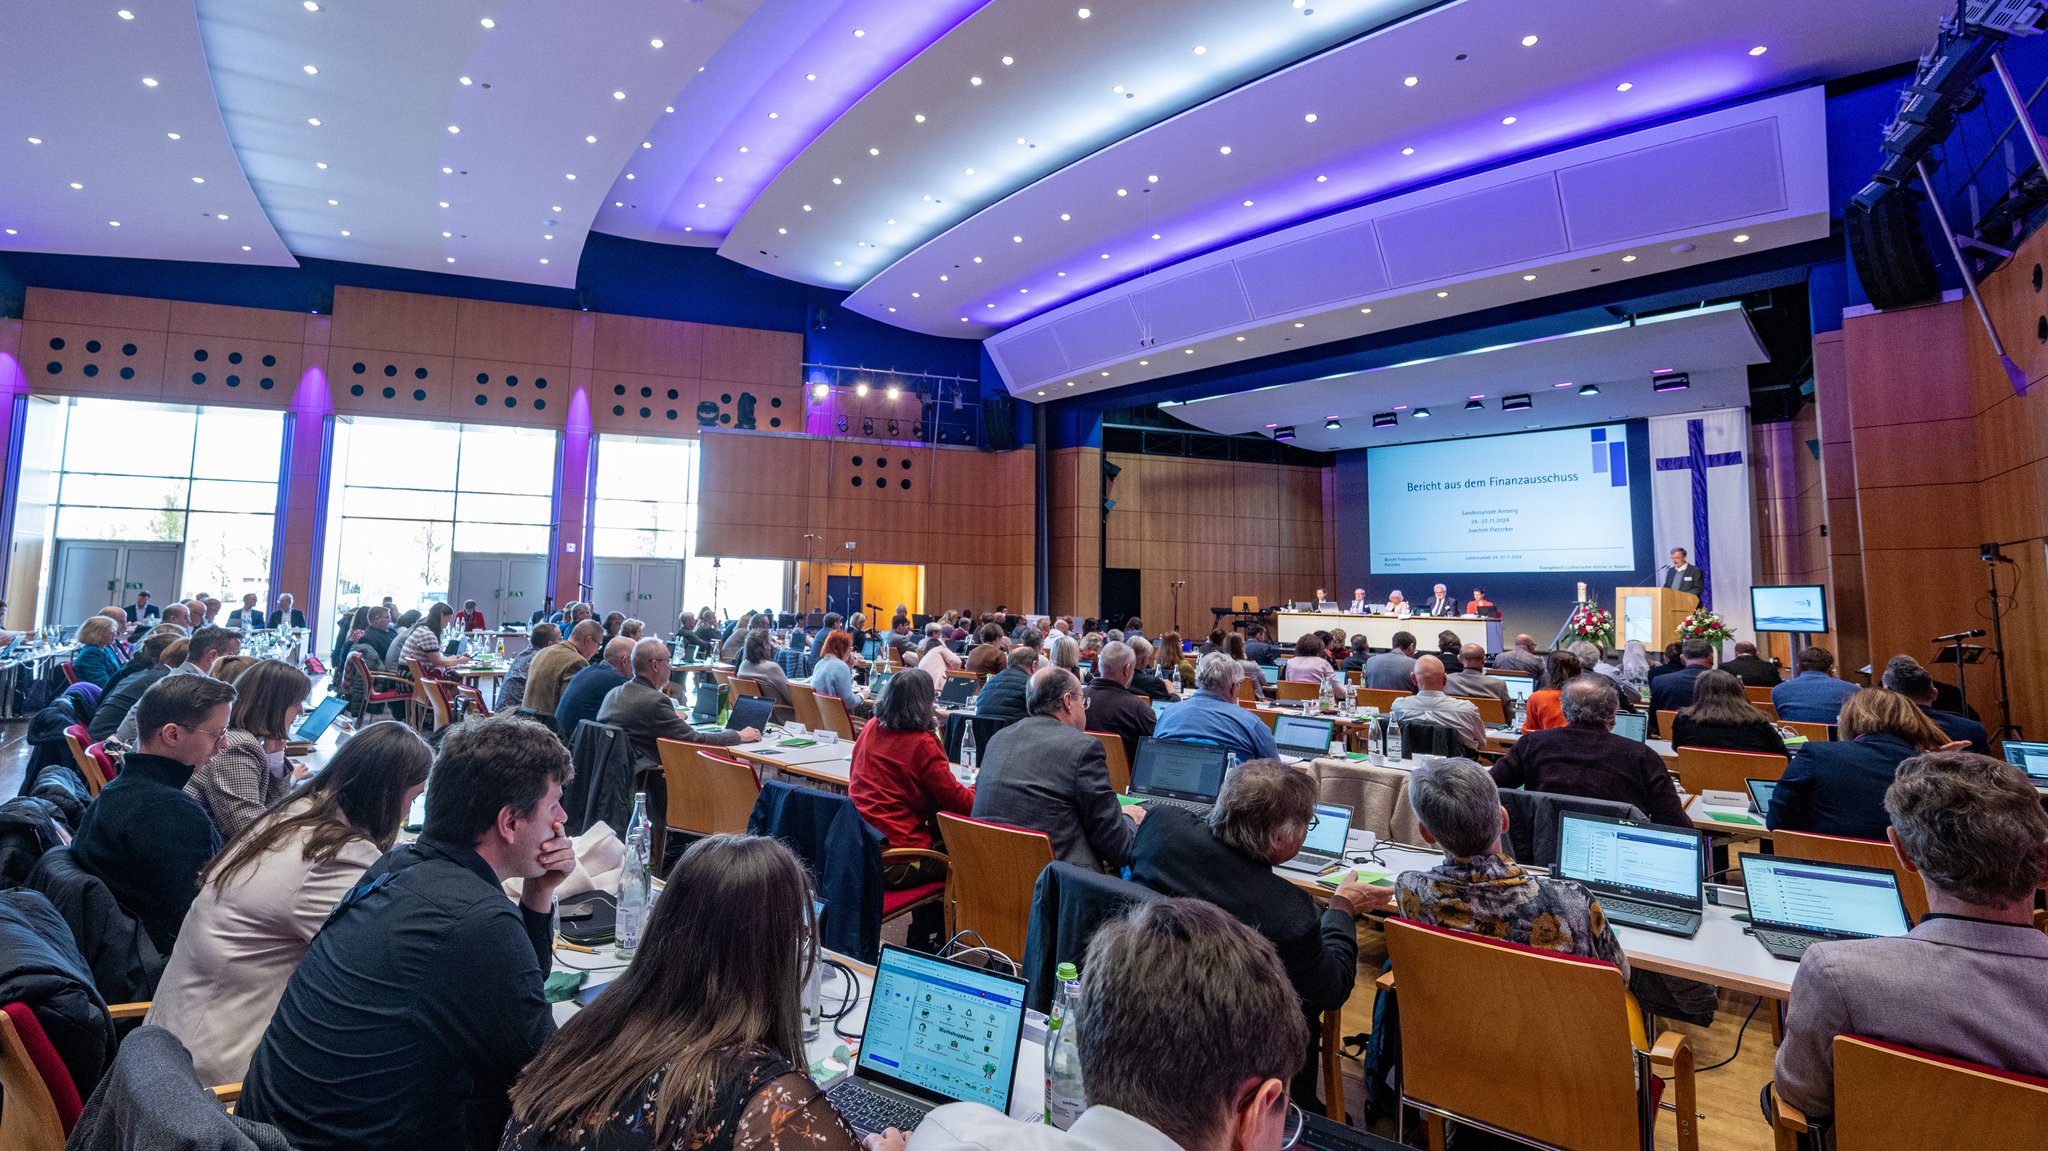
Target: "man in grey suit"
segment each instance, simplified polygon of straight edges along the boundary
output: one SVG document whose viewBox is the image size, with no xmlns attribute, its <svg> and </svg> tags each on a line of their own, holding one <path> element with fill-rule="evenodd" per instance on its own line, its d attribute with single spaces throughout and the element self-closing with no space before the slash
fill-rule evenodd
<svg viewBox="0 0 2048 1151">
<path fill-rule="evenodd" d="M 760 741 L 761 731 L 751 727 L 736 731 L 698 731 L 678 712 L 675 702 L 659 688 L 669 682 L 671 660 L 668 649 L 660 640 L 649 638 L 634 645 L 631 655 L 633 678 L 611 689 L 600 706 L 595 720 L 622 728 L 633 748 L 636 773 L 661 767 L 657 742 L 663 738 L 719 747 Z M 661 819 L 665 814 L 666 790 L 657 786 L 649 789 L 650 819 Z"/>
<path fill-rule="evenodd" d="M 1510 649 L 1499 654 L 1493 661 L 1493 666 L 1498 670 L 1519 672 L 1533 676 L 1544 675 L 1545 665 L 1543 658 L 1536 653 L 1536 641 L 1531 635 L 1524 633 L 1516 636 Z"/>
<path fill-rule="evenodd" d="M 1085 731 L 1086 710 L 1079 680 L 1063 668 L 1052 666 L 1038 670 L 1030 679 L 1027 696 L 1028 717 L 1007 726 L 990 740 L 975 790 L 973 818 L 1047 833 L 1058 860 L 1092 870 L 1121 867 L 1129 861 L 1130 849 L 1143 814 L 1141 808 L 1121 808 L 1109 780 L 1102 743 Z"/>
<path fill-rule="evenodd" d="M 1924 879 L 1930 913 L 1905 936 L 1819 943 L 1807 950 L 1795 976 L 1775 1073 L 1779 1097 L 1814 1120 L 1833 1115 L 1833 1039 L 1851 1034 L 2035 1077 L 2048 1077 L 2048 998 L 2039 993 L 2048 974 L 2048 936 L 2033 926 L 2034 895 L 2048 874 L 2048 816 L 2024 774 L 2002 761 L 1964 752 L 1936 752 L 1910 758 L 1900 765 L 1883 801 L 1893 825 L 1886 833 L 1904 868 Z"/>
<path fill-rule="evenodd" d="M 1475 643 L 1465 643 L 1461 648 L 1459 660 L 1462 669 L 1448 677 L 1444 690 L 1451 695 L 1465 697 L 1494 696 L 1502 702 L 1504 709 L 1512 705 L 1506 682 L 1485 672 L 1485 647 Z"/>
<path fill-rule="evenodd" d="M 1412 632 L 1398 631 L 1390 638 L 1394 649 L 1373 656 L 1365 662 L 1362 677 L 1363 686 L 1369 689 L 1403 691 L 1413 691 L 1413 673 L 1416 665 L 1415 654 L 1417 644 Z"/>
</svg>

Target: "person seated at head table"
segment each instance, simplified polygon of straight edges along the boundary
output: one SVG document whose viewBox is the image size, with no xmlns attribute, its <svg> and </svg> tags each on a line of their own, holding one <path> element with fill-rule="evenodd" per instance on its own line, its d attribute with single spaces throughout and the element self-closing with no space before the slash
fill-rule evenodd
<svg viewBox="0 0 2048 1151">
<path fill-rule="evenodd" d="M 1996 759 L 1962 752 L 1937 752 L 1910 757 L 1900 764 L 1883 797 L 1889 823 L 1885 835 L 1903 868 L 1923 881 L 1930 912 L 1904 936 L 1815 943 L 1805 952 L 1793 981 L 1774 1073 L 1777 1095 L 1816 1122 L 1834 1115 L 1833 1039 L 1843 1033 L 1993 1067 L 2014 1074 L 2048 1079 L 2048 998 L 2038 993 L 2048 975 L 2048 938 L 2034 924 L 2036 896 L 2048 878 L 2048 817 L 2030 781 L 2020 770 Z"/>
<path fill-rule="evenodd" d="M 1447 585 L 1437 582 L 1433 587 L 1431 597 L 1418 607 L 1419 614 L 1437 617 L 1448 617 L 1458 614 L 1456 602 L 1449 596 Z"/>
<path fill-rule="evenodd" d="M 413 801 L 423 792 L 433 754 L 423 739 L 402 722 L 368 723 L 313 776 L 234 837 L 199 877 L 199 892 L 186 917 L 144 1023 L 169 1029 L 192 1052 L 195 1072 L 201 1083 L 239 1083 L 291 975 L 335 904 L 394 842 Z"/>
<path fill-rule="evenodd" d="M 1379 613 L 1399 617 L 1407 617 L 1414 614 L 1413 606 L 1409 604 L 1402 592 L 1397 589 L 1389 592 L 1387 601 Z"/>
<path fill-rule="evenodd" d="M 1471 598 L 1466 602 L 1463 614 L 1470 616 L 1476 616 L 1484 609 L 1492 609 L 1497 606 L 1489 599 L 1481 588 L 1475 587 L 1471 593 Z"/>
<path fill-rule="evenodd" d="M 1809 740 L 1793 755 L 1772 796 L 1765 820 L 1770 828 L 1870 840 L 1883 839 L 1890 822 L 1883 799 L 1901 763 L 1915 755 L 1938 750 L 1966 750 L 1967 741 L 1952 741 L 1909 699 L 1885 688 L 1858 691 L 1842 709 L 1834 741 Z"/>
<path fill-rule="evenodd" d="M 1354 591 L 1352 599 L 1345 610 L 1352 614 L 1365 614 L 1371 611 L 1373 605 L 1368 601 L 1366 589 L 1358 586 Z"/>
</svg>

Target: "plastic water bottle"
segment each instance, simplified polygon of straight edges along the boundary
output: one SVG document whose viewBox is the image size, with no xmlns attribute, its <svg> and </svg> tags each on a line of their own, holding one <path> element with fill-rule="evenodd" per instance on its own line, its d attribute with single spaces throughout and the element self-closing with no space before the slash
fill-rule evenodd
<svg viewBox="0 0 2048 1151">
<path fill-rule="evenodd" d="M 1068 1130 L 1087 1106 L 1080 1060 L 1080 1039 L 1077 1016 L 1080 982 L 1077 968 L 1071 963 L 1061 963 L 1056 970 L 1059 987 L 1048 1029 L 1046 1056 L 1046 1123 L 1062 1130 Z"/>
<path fill-rule="evenodd" d="M 621 868 L 616 915 L 616 953 L 621 960 L 630 960 L 637 948 L 644 927 L 651 891 L 648 855 L 652 828 L 646 815 L 646 793 L 637 792 L 625 839 L 625 857 Z"/>
</svg>

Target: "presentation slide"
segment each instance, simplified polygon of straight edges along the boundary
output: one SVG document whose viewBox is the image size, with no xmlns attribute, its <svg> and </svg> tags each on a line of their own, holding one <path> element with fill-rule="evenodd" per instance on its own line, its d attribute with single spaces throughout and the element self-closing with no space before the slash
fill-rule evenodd
<svg viewBox="0 0 2048 1151">
<path fill-rule="evenodd" d="M 1799 633 L 1821 633 L 1829 631 L 1825 609 L 1824 589 L 1819 585 L 1796 585 L 1790 586 L 1751 587 L 1753 619 L 1757 631 Z"/>
<path fill-rule="evenodd" d="M 1635 569 L 1627 424 L 1614 424 L 1454 442 L 1439 442 L 1371 448 L 1368 453 L 1371 564 L 1374 574 L 1519 573 L 1628 571 Z"/>
</svg>

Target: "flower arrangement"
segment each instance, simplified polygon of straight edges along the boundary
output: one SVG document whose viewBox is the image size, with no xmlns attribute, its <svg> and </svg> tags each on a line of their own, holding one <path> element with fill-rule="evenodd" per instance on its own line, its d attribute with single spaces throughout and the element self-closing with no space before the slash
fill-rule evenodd
<svg viewBox="0 0 2048 1151">
<path fill-rule="evenodd" d="M 1719 616 L 1706 608 L 1701 607 L 1695 609 L 1677 624 L 1676 630 L 1681 640 L 1700 639 L 1719 645 L 1731 638 L 1733 634 Z"/>
<path fill-rule="evenodd" d="M 1612 612 L 1591 604 L 1585 604 L 1577 608 L 1568 622 L 1567 633 L 1575 639 L 1591 642 L 1605 649 L 1612 646 L 1615 629 L 1615 620 Z"/>
</svg>

